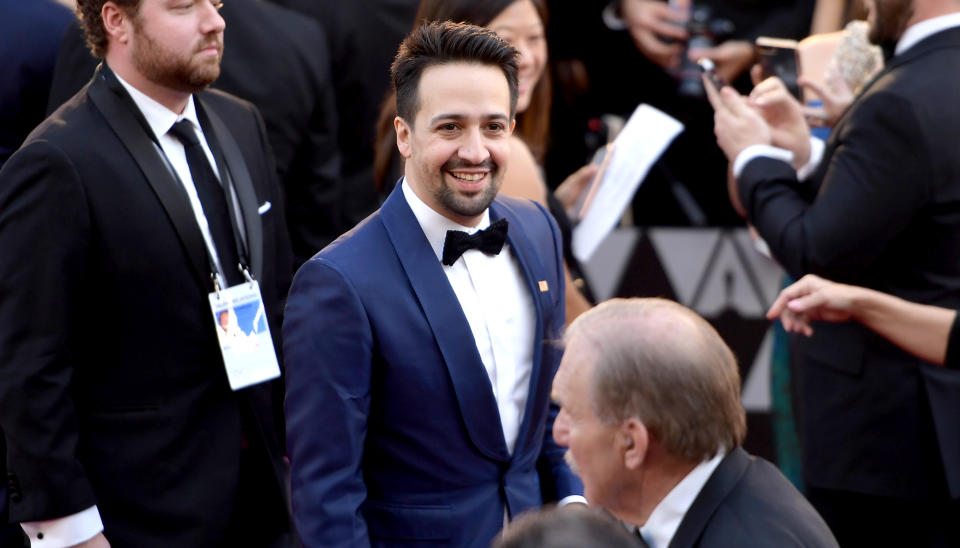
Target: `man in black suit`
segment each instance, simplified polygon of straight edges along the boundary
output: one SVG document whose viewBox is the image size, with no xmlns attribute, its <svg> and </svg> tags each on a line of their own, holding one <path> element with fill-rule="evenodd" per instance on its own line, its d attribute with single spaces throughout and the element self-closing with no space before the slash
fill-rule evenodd
<svg viewBox="0 0 960 548">
<path fill-rule="evenodd" d="M 740 380 L 735 357 L 714 329 L 694 312 L 674 302 L 661 299 L 618 299 L 605 302 L 579 317 L 567 330 L 565 353 L 554 381 L 553 396 L 562 409 L 554 424 L 555 442 L 570 449 L 566 457 L 583 480 L 585 498 L 628 523 L 637 525 L 642 542 L 654 548 L 770 546 L 837 547 L 836 540 L 815 510 L 773 465 L 740 449 L 746 428 L 745 412 L 740 402 Z"/>
<path fill-rule="evenodd" d="M 286 213 L 296 267 L 353 225 L 344 220 L 340 178 L 341 165 L 338 141 L 338 120 L 331 69 L 331 57 L 324 29 L 315 21 L 299 13 L 263 0 L 230 0 L 220 12 L 226 24 L 225 36 L 228 44 L 221 63 L 221 74 L 212 87 L 252 102 L 263 115 L 280 182 L 286 196 Z M 78 22 L 68 29 L 61 42 L 50 92 L 48 112 L 52 112 L 88 82 L 99 61 L 84 45 L 85 36 Z"/>
<path fill-rule="evenodd" d="M 799 107 L 776 79 L 763 82 L 750 93 L 758 112 L 728 87 L 714 97 L 718 142 L 733 164 L 737 182 L 729 190 L 785 269 L 796 279 L 809 272 L 889 293 L 907 300 L 954 309 L 960 308 L 960 162 L 955 145 L 960 139 L 960 111 L 955 107 L 960 77 L 952 68 L 960 64 L 960 3 L 955 0 L 890 0 L 868 2 L 871 41 L 881 46 L 888 58 L 885 69 L 873 80 L 839 120 L 826 144 L 811 141 Z M 957 418 L 952 403 L 960 397 L 960 381 L 955 372 L 941 370 L 912 357 L 859 324 L 815 325 L 813 337 L 793 339 L 795 378 L 799 385 L 798 423 L 807 493 L 843 544 L 960 546 L 960 448 L 956 435 Z"/>
<path fill-rule="evenodd" d="M 0 172 L 0 324 L 0 419 L 7 438 L 11 520 L 21 523 L 34 546 L 111 545 L 116 547 L 283 546 L 291 542 L 284 467 L 274 399 L 277 383 L 257 382 L 280 372 L 256 375 L 250 387 L 231 391 L 237 377 L 223 365 L 211 303 L 223 292 L 252 287 L 247 274 L 259 282 L 264 313 L 277 334 L 282 297 L 289 282 L 289 245 L 284 228 L 283 204 L 269 157 L 263 123 L 253 106 L 220 92 L 202 92 L 218 75 L 224 23 L 209 0 L 80 0 L 79 5 L 92 50 L 106 59 L 89 85 L 42 123 Z"/>
</svg>

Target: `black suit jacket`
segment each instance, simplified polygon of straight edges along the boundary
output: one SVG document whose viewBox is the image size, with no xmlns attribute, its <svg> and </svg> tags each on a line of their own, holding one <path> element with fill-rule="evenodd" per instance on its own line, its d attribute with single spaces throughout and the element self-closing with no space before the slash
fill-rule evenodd
<svg viewBox="0 0 960 548">
<path fill-rule="evenodd" d="M 369 0 L 359 1 L 273 0 L 278 3 L 310 16 L 323 25 L 327 33 L 332 60 L 337 110 L 340 115 L 339 140 L 342 157 L 343 188 L 342 211 L 348 228 L 360 222 L 380 205 L 373 178 L 373 167 L 377 122 L 381 104 L 390 86 L 390 65 L 403 38 L 410 32 L 420 0 Z"/>
<path fill-rule="evenodd" d="M 286 213 L 296 267 L 353 225 L 345 222 L 342 210 L 340 153 L 337 139 L 338 121 L 331 70 L 331 57 L 324 29 L 309 17 L 263 0 L 230 0 L 220 12 L 226 22 L 224 55 L 221 66 L 221 74 L 212 87 L 252 102 L 263 115 L 280 182 L 286 193 Z M 82 28 L 75 22 L 67 31 L 61 43 L 50 91 L 48 112 L 52 112 L 73 95 L 89 80 L 98 62 L 86 47 Z"/>
<path fill-rule="evenodd" d="M 251 417 L 243 425 L 251 450 L 264 464 L 261 473 L 276 478 L 275 495 L 262 500 L 266 518 L 286 516 L 282 485 L 283 465 L 273 398 L 274 382 L 233 393 L 228 385 L 207 296 L 212 284 L 203 239 L 182 187 L 169 170 L 133 102 L 108 68 L 101 68 L 89 85 L 41 124 L 0 172 L 0 323 L 8 327 L 0 331 L 0 421 L 7 435 L 9 472 L 19 494 L 11 498 L 10 519 L 18 522 L 63 517 L 97 504 L 107 535 L 113 546 L 212 546 L 224 538 L 236 499 L 241 443 L 241 415 Z M 218 92 L 195 94 L 203 131 L 216 152 L 220 173 L 231 177 L 241 206 L 253 275 L 259 280 L 274 335 L 279 333 L 279 316 L 289 276 L 289 246 L 284 229 L 284 217 L 260 117 L 251 105 Z M 260 215 L 257 208 L 269 201 L 275 206 Z"/>
<path fill-rule="evenodd" d="M 763 459 L 750 456 L 741 448 L 737 448 L 726 456 L 712 474 L 683 518 L 670 544 L 669 548 L 737 548 L 751 546 L 790 547 L 838 547 L 837 542 L 826 524 L 809 503 L 775 467 Z"/>
<path fill-rule="evenodd" d="M 797 183 L 792 169 L 785 163 L 763 158 L 748 162 L 739 178 L 740 194 L 751 220 L 782 265 L 794 278 L 810 272 L 888 292 L 911 301 L 960 308 L 960 160 L 955 143 L 960 142 L 960 112 L 955 105 L 960 86 L 960 74 L 944 68 L 960 64 L 960 29 L 956 28 L 932 35 L 892 60 L 878 78 L 870 85 L 835 127 L 813 183 Z M 952 497 L 960 496 L 960 444 L 956 443 L 956 415 L 945 402 L 960 398 L 956 372 L 938 370 L 906 354 L 858 324 L 817 325 L 812 339 L 796 339 L 801 401 L 800 432 L 806 481 L 810 486 L 897 497 L 946 497 L 948 482 Z"/>
</svg>

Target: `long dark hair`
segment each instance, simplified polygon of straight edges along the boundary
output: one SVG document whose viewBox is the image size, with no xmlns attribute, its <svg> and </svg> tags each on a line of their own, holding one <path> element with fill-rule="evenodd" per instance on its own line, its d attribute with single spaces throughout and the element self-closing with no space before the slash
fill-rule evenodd
<svg viewBox="0 0 960 548">
<path fill-rule="evenodd" d="M 504 10 L 518 0 L 421 0 L 413 29 L 428 21 L 445 21 L 464 22 L 485 27 Z M 542 162 L 547 143 L 552 92 L 548 69 L 544 71 L 532 93 L 531 100 L 526 111 L 517 115 L 517 134 L 528 146 L 536 159 Z M 377 139 L 375 145 L 374 178 L 379 191 L 389 182 L 384 179 L 390 176 L 397 158 L 397 153 L 393 120 L 397 114 L 395 92 L 391 90 L 383 102 L 377 124 Z M 547 12 L 544 0 L 531 0 L 543 24 L 547 25 Z"/>
</svg>

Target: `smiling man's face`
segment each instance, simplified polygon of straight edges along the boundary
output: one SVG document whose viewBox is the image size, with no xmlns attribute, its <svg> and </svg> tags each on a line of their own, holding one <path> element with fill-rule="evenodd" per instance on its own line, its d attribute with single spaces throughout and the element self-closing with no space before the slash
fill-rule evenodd
<svg viewBox="0 0 960 548">
<path fill-rule="evenodd" d="M 422 73 L 418 86 L 418 109 L 413 124 L 399 117 L 395 120 L 398 148 L 406 160 L 405 173 L 406 179 L 420 199 L 440 214 L 462 225 L 475 226 L 496 195 L 509 157 L 509 141 L 513 126 L 510 110 L 510 95 L 507 80 L 499 67 L 465 62 L 454 62 L 427 67 Z"/>
</svg>

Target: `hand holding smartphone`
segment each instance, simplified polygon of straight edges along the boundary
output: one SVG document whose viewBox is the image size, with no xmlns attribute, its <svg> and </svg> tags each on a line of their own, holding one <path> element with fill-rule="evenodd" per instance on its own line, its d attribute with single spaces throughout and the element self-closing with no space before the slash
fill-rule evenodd
<svg viewBox="0 0 960 548">
<path fill-rule="evenodd" d="M 718 91 L 729 84 L 726 80 L 717 73 L 715 64 L 710 58 L 701 58 L 696 62 L 702 74 L 704 74 L 713 87 Z"/>
</svg>

